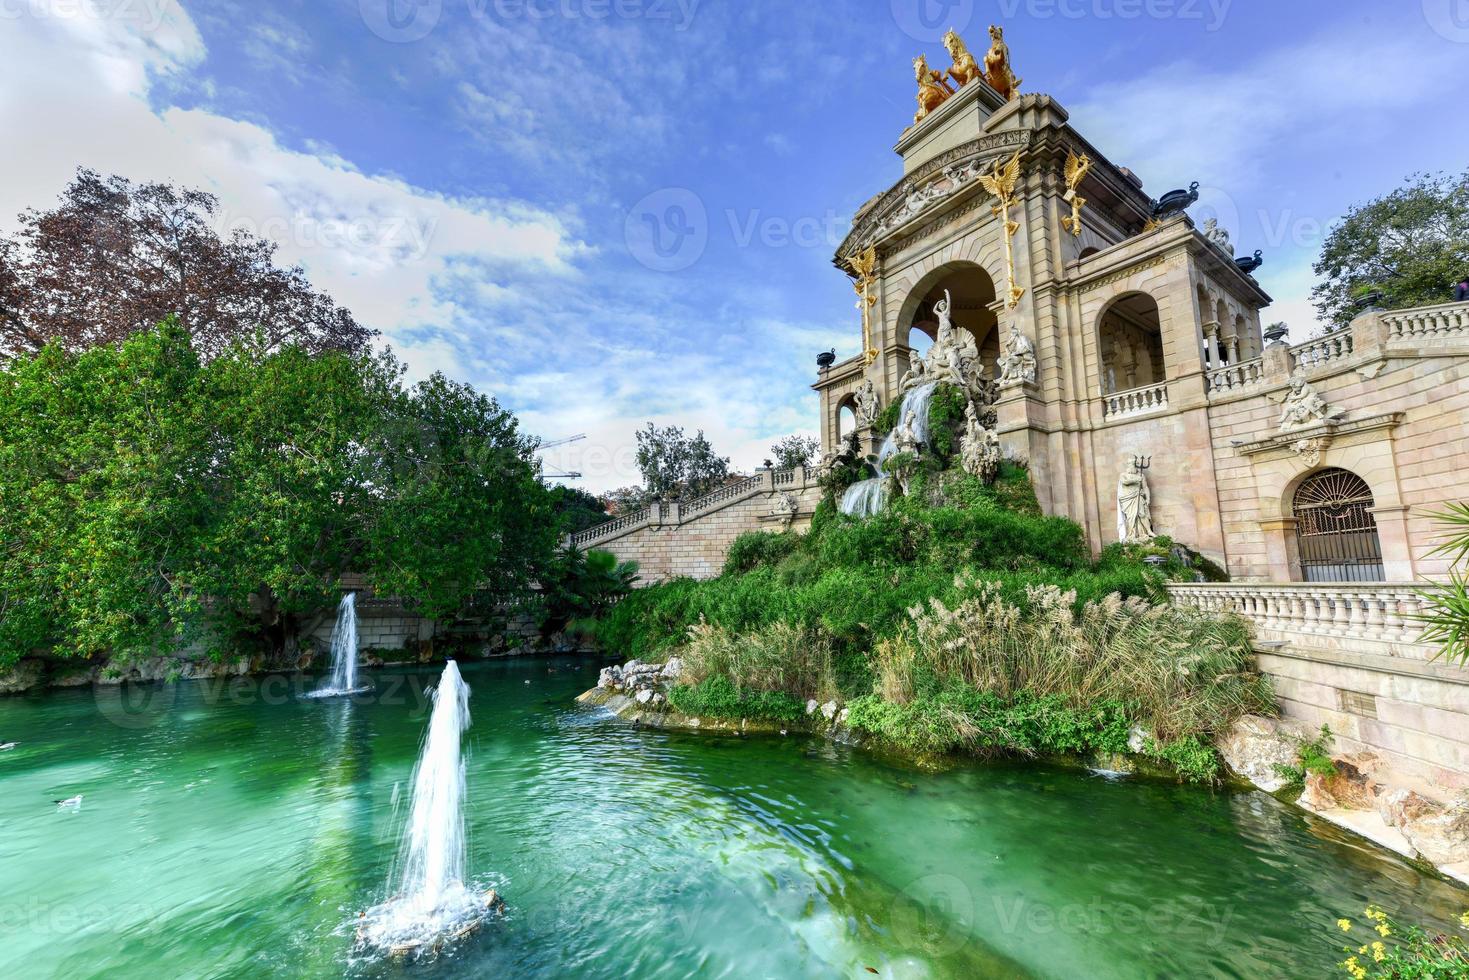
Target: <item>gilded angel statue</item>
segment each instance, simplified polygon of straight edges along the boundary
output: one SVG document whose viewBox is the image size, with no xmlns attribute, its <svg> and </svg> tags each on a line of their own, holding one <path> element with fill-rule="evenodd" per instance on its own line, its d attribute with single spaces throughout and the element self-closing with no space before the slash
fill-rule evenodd
<svg viewBox="0 0 1469 980">
<path fill-rule="evenodd" d="M 1086 154 L 1077 155 L 1074 150 L 1069 150 L 1065 166 L 1064 175 L 1067 190 L 1062 199 L 1071 205 L 1071 214 L 1061 218 L 1063 227 L 1074 236 L 1079 236 L 1081 232 L 1081 210 L 1088 202 L 1078 194 L 1079 185 L 1091 169 L 1092 163 Z"/>
</svg>

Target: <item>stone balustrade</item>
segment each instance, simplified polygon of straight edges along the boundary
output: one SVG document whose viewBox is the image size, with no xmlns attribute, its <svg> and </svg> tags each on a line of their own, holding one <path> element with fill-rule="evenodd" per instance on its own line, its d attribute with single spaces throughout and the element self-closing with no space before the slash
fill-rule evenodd
<svg viewBox="0 0 1469 980">
<path fill-rule="evenodd" d="M 1350 356 L 1353 352 L 1353 338 L 1350 329 L 1341 329 L 1290 347 L 1291 366 L 1294 370 L 1309 371 L 1329 362 Z"/>
<path fill-rule="evenodd" d="M 1146 386 L 1108 394 L 1104 397 L 1103 406 L 1104 417 L 1110 419 L 1143 414 L 1166 409 L 1169 403 L 1168 388 L 1167 382 Z"/>
<path fill-rule="evenodd" d="M 568 544 L 583 548 L 626 535 L 647 526 L 679 525 L 703 515 L 757 495 L 779 490 L 801 490 L 817 485 L 817 474 L 814 468 L 803 466 L 785 470 L 763 470 L 750 477 L 717 489 L 691 501 L 655 502 L 647 507 L 569 536 Z"/>
<path fill-rule="evenodd" d="M 1208 391 L 1212 394 L 1237 391 L 1257 385 L 1263 382 L 1265 376 L 1264 359 L 1259 357 L 1236 364 L 1232 364 L 1210 370 L 1207 374 Z"/>
<path fill-rule="evenodd" d="M 1257 639 L 1284 641 L 1371 654 L 1430 660 L 1437 650 L 1419 641 L 1421 625 L 1416 619 L 1424 610 L 1424 600 L 1415 585 L 1384 583 L 1328 584 L 1306 583 L 1274 584 L 1175 584 L 1167 587 L 1174 602 L 1212 612 L 1235 612 L 1254 623 Z"/>
<path fill-rule="evenodd" d="M 1380 315 L 1390 341 L 1411 340 L 1427 340 L 1450 337 L 1469 338 L 1469 303 L 1460 302 L 1388 312 Z"/>
</svg>

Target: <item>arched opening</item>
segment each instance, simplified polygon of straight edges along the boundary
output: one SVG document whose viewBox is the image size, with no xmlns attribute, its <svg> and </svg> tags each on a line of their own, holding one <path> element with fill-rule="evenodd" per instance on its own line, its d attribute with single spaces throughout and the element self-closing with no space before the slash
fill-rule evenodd
<svg viewBox="0 0 1469 980">
<path fill-rule="evenodd" d="M 843 442 L 857 429 L 857 419 L 853 397 L 849 396 L 839 404 L 837 411 L 837 432 L 839 440 Z"/>
<path fill-rule="evenodd" d="M 1081 251 L 1078 257 L 1078 261 L 1084 261 L 1090 257 L 1098 253 L 1099 249 L 1095 247 L 1087 247 Z"/>
<path fill-rule="evenodd" d="M 1339 468 L 1328 468 L 1307 477 L 1295 490 L 1292 505 L 1302 578 L 1306 582 L 1384 582 L 1384 568 L 1376 521 L 1372 512 L 1374 497 L 1368 484 L 1352 472 Z"/>
<path fill-rule="evenodd" d="M 1228 308 L 1224 300 L 1220 299 L 1216 303 L 1215 320 L 1218 324 L 1219 336 L 1219 360 L 1221 365 L 1233 363 L 1237 360 L 1232 330 L 1232 321 L 1229 316 Z"/>
<path fill-rule="evenodd" d="M 1234 333 L 1238 346 L 1240 361 L 1249 360 L 1260 355 L 1253 333 L 1250 328 L 1249 322 L 1243 314 L 1237 314 L 1235 320 Z"/>
<path fill-rule="evenodd" d="M 1112 302 L 1104 311 L 1099 321 L 1098 334 L 1102 368 L 1102 385 L 1104 393 L 1108 394 L 1161 383 L 1166 380 L 1161 332 L 1161 319 L 1158 305 L 1148 293 L 1129 293 Z"/>
<path fill-rule="evenodd" d="M 947 291 L 952 303 L 950 315 L 953 325 L 972 334 L 980 352 L 981 360 L 993 374 L 999 351 L 997 316 L 990 308 L 997 298 L 993 281 L 981 266 L 968 262 L 957 262 L 935 269 L 915 287 L 904 304 L 899 321 L 900 329 L 906 328 L 910 353 L 925 354 L 936 334 L 937 323 L 933 307 L 944 298 Z"/>
</svg>

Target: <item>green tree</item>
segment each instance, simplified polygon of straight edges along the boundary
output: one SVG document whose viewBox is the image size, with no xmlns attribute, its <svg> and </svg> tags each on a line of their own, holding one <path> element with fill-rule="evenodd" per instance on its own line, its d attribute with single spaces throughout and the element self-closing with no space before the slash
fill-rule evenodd
<svg viewBox="0 0 1469 980">
<path fill-rule="evenodd" d="M 550 495 L 539 483 L 533 441 L 518 434 L 516 420 L 492 400 L 437 375 L 409 389 L 401 384 L 402 367 L 390 357 L 237 343 L 204 364 L 180 325 L 170 321 L 121 342 L 73 354 L 55 343 L 0 370 L 0 665 L 39 649 L 74 655 L 144 651 L 194 633 L 218 649 L 288 650 L 333 607 L 343 573 L 363 572 L 378 592 L 402 597 L 430 617 L 449 618 L 474 606 L 522 599 L 552 557 L 557 532 Z"/>
<path fill-rule="evenodd" d="M 602 499 L 580 488 L 558 485 L 549 488 L 552 506 L 557 516 L 561 533 L 573 534 L 609 520 L 606 505 Z"/>
<path fill-rule="evenodd" d="M 1374 289 L 1383 291 L 1390 309 L 1450 301 L 1454 284 L 1469 273 L 1469 171 L 1458 177 L 1421 174 L 1412 176 L 1406 186 L 1351 209 L 1329 234 L 1313 270 L 1320 279 L 1311 296 L 1322 319 L 1339 327 L 1348 324 L 1354 315 L 1353 301 L 1360 293 Z"/>
<path fill-rule="evenodd" d="M 685 436 L 683 429 L 675 426 L 660 429 L 650 422 L 637 435 L 637 462 L 643 477 L 645 490 L 651 498 L 678 496 L 689 498 L 698 497 L 722 485 L 729 475 L 729 458 L 716 456 L 702 429 L 693 437 Z"/>
<path fill-rule="evenodd" d="M 808 436 L 790 435 L 779 440 L 770 447 L 774 464 L 778 469 L 788 469 L 812 464 L 821 445 L 817 438 Z"/>
</svg>

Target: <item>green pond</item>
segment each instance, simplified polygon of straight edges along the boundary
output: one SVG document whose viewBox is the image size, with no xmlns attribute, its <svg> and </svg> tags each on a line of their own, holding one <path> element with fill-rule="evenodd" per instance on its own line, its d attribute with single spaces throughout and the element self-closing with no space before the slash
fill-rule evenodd
<svg viewBox="0 0 1469 980">
<path fill-rule="evenodd" d="M 932 775 L 823 740 L 722 738 L 635 730 L 572 700 L 595 681 L 595 666 L 571 659 L 519 659 L 466 666 L 474 722 L 468 736 L 469 863 L 477 882 L 502 889 L 509 913 L 434 961 L 402 964 L 353 957 L 353 918 L 385 896 L 435 671 L 375 672 L 373 693 L 351 701 L 307 701 L 292 677 L 62 691 L 0 700 L 0 740 L 21 743 L 0 757 L 0 977 L 520 976 L 653 977 L 1298 977 L 1335 975 L 1343 938 L 1333 924 L 1373 901 L 1425 922 L 1451 924 L 1469 897 L 1260 793 L 1230 793 L 1036 766 L 975 764 Z M 59 809 L 52 801 L 81 793 L 80 809 Z"/>
</svg>

